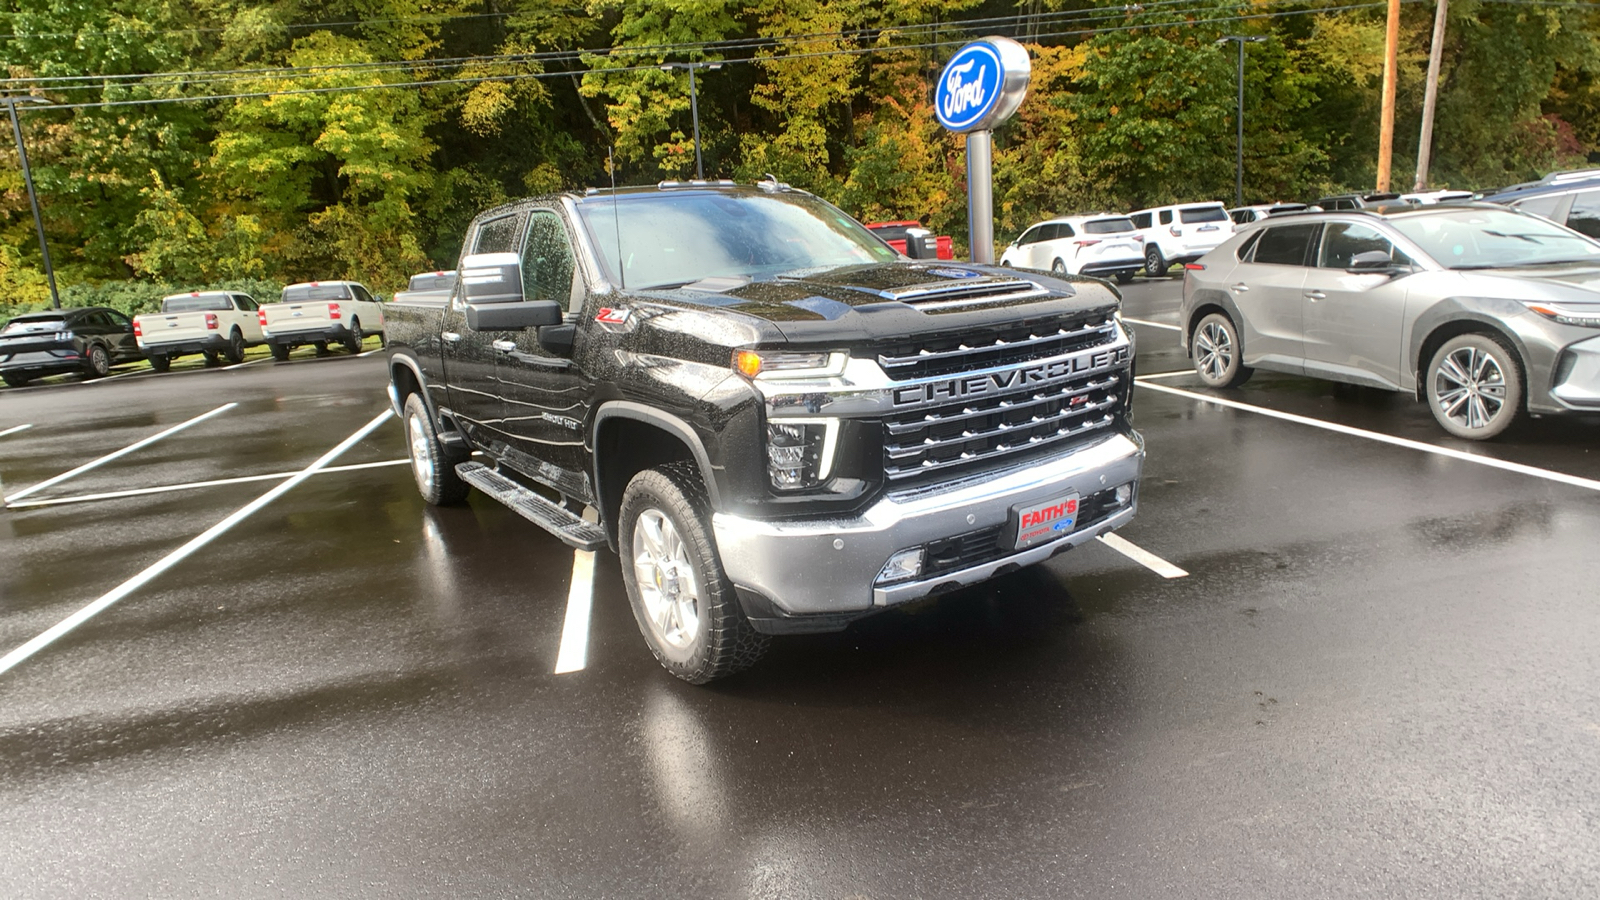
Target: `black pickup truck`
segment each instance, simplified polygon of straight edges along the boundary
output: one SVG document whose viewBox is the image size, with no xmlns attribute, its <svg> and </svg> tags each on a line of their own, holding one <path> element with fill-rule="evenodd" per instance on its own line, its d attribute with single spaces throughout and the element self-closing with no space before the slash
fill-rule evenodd
<svg viewBox="0 0 1600 900">
<path fill-rule="evenodd" d="M 417 485 L 430 504 L 460 503 L 474 486 L 576 548 L 617 551 L 633 612 L 652 651 L 672 674 L 698 684 L 746 668 L 760 656 L 771 634 L 835 631 L 874 611 L 1031 565 L 1126 524 L 1134 514 L 1144 450 L 1129 421 L 1134 340 L 1119 318 L 1119 295 L 1102 281 L 903 257 L 842 211 L 803 191 L 768 180 L 752 186 L 699 182 L 555 195 L 506 205 L 476 217 L 466 237 L 457 286 L 447 302 L 423 305 L 387 304 L 391 401 L 402 418 Z"/>
</svg>

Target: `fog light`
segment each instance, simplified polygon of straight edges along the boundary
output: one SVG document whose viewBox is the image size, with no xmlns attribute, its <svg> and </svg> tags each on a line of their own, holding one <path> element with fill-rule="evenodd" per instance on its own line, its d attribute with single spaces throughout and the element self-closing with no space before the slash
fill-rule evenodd
<svg viewBox="0 0 1600 900">
<path fill-rule="evenodd" d="M 1114 490 L 1114 501 L 1117 507 L 1127 506 L 1131 501 L 1133 493 L 1133 485 L 1132 482 L 1117 486 Z"/>
<path fill-rule="evenodd" d="M 911 579 L 919 576 L 922 570 L 924 551 L 921 546 L 897 552 L 892 555 L 881 571 L 875 582 L 879 585 Z"/>
</svg>

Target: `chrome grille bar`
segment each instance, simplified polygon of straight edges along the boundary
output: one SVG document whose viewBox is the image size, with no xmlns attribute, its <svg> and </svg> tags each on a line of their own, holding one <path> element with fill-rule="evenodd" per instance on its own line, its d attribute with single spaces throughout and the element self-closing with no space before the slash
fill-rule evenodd
<svg viewBox="0 0 1600 900">
<path fill-rule="evenodd" d="M 888 466 L 885 471 L 886 478 L 891 482 L 935 472 L 953 467 L 969 465 L 975 462 L 1000 459 L 1017 452 L 1077 437 L 1110 426 L 1115 420 L 1114 415 L 1107 415 L 1070 428 L 1064 428 L 1052 435 L 1038 436 L 1029 439 L 1026 446 L 978 452 L 963 453 L 960 457 L 943 461 L 923 459 L 921 463 L 907 467 Z"/>
<path fill-rule="evenodd" d="M 965 431 L 959 435 L 946 438 L 926 438 L 920 442 L 908 445 L 886 444 L 885 455 L 893 461 L 924 455 L 936 450 L 1001 437 L 1012 431 L 1026 431 L 1065 421 L 1085 414 L 1114 407 L 1120 400 L 1120 396 L 1113 394 L 1101 400 L 1077 407 L 1069 407 L 1049 416 L 1034 416 L 1030 420 L 1014 424 L 1003 424 L 981 431 Z M 991 450 L 978 452 L 993 455 L 1034 445 L 1033 437 L 1016 444 L 996 443 Z"/>
<path fill-rule="evenodd" d="M 1053 333 L 1041 335 L 1032 331 L 1027 339 L 1009 341 L 999 337 L 987 344 L 971 345 L 964 343 L 955 349 L 944 351 L 921 350 L 916 354 L 908 356 L 893 356 L 879 355 L 878 363 L 887 370 L 943 360 L 960 358 L 976 353 L 999 349 L 1003 350 L 1024 349 L 1049 342 L 1082 337 L 1099 333 L 1103 342 L 1115 337 L 1115 322 L 1109 318 L 1103 322 L 1074 329 L 1059 328 Z"/>
</svg>

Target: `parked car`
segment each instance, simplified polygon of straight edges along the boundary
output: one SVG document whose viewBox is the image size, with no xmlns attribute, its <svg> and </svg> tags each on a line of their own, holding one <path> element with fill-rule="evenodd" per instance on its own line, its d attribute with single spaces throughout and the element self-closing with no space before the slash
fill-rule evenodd
<svg viewBox="0 0 1600 900">
<path fill-rule="evenodd" d="M 609 547 L 621 557 L 622 581 L 643 638 L 665 669 L 698 684 L 752 666 L 773 634 L 828 632 L 893 606 L 1039 562 L 1126 524 L 1135 514 L 1144 443 L 1130 425 L 1132 338 L 1120 321 L 1114 288 L 987 266 L 905 259 L 836 208 L 811 195 L 768 180 L 753 187 L 695 182 L 531 199 L 486 211 L 474 220 L 464 241 L 458 302 L 442 306 L 391 304 L 390 399 L 402 419 L 417 488 L 429 504 L 461 502 L 473 487 L 576 548 Z"/>
<path fill-rule="evenodd" d="M 915 259 L 954 259 L 953 242 L 949 235 L 935 235 L 915 220 L 866 223 L 866 227 L 902 254 Z"/>
<path fill-rule="evenodd" d="M 370 334 L 384 335 L 384 311 L 380 299 L 374 297 L 364 285 L 348 280 L 292 284 L 284 288 L 279 303 L 260 305 L 257 317 L 275 360 L 285 361 L 293 349 L 306 344 L 314 345 L 320 353 L 325 351 L 329 342 L 341 343 L 350 353 L 358 353 L 365 337 Z"/>
<path fill-rule="evenodd" d="M 1484 200 L 1539 215 L 1600 240 L 1600 170 L 1585 170 L 1577 172 L 1555 173 L 1538 182 L 1514 186 L 1485 196 Z"/>
<path fill-rule="evenodd" d="M 1431 205 L 1442 203 L 1458 202 L 1471 200 L 1474 196 L 1473 192 L 1461 190 L 1437 190 L 1425 192 L 1402 193 L 1397 196 L 1399 200 L 1414 206 Z"/>
<path fill-rule="evenodd" d="M 1202 381 L 1213 387 L 1235 387 L 1260 368 L 1403 392 L 1426 402 L 1440 426 L 1455 437 L 1486 440 L 1503 432 L 1519 415 L 1600 412 L 1600 242 L 1536 216 L 1485 203 L 1412 207 L 1398 203 L 1366 210 L 1301 214 L 1251 228 L 1187 267 L 1180 313 L 1180 339 Z"/>
<path fill-rule="evenodd" d="M 1352 193 L 1326 196 L 1318 199 L 1313 205 L 1322 211 L 1336 211 L 1368 208 L 1400 200 L 1399 193 Z"/>
<path fill-rule="evenodd" d="M 170 368 L 171 359 L 200 352 L 208 365 L 216 365 L 223 357 L 230 363 L 241 363 L 246 347 L 262 344 L 264 338 L 259 319 L 257 303 L 247 294 L 224 291 L 205 291 L 172 295 L 161 299 L 161 313 L 142 314 L 133 318 L 133 329 L 139 347 L 156 371 L 163 372 Z"/>
<path fill-rule="evenodd" d="M 1302 203 L 1279 203 L 1273 204 L 1246 206 L 1228 210 L 1228 215 L 1236 226 L 1248 225 L 1254 222 L 1263 220 L 1271 216 L 1294 212 L 1306 211 L 1310 206 Z"/>
<path fill-rule="evenodd" d="M 1136 211 L 1129 216 L 1143 237 L 1145 268 L 1147 274 L 1153 276 L 1164 275 L 1171 266 L 1193 261 L 1212 249 L 1233 234 L 1234 226 L 1223 204 L 1218 201 L 1165 206 Z"/>
<path fill-rule="evenodd" d="M 438 304 L 447 302 L 457 282 L 457 272 L 440 270 L 411 276 L 406 290 L 396 293 L 390 302 L 405 303 Z"/>
<path fill-rule="evenodd" d="M 1054 219 L 1031 226 L 1005 249 L 999 263 L 1004 266 L 1049 270 L 1058 275 L 1072 274 L 1115 276 L 1120 283 L 1128 283 L 1143 264 L 1143 236 L 1126 215 L 1103 213 Z"/>
<path fill-rule="evenodd" d="M 79 371 L 87 378 L 104 377 L 115 364 L 143 359 L 136 341 L 132 321 L 123 313 L 104 307 L 79 307 L 45 311 L 15 316 L 0 329 L 0 376 L 9 386 L 22 386 L 37 377 Z"/>
</svg>

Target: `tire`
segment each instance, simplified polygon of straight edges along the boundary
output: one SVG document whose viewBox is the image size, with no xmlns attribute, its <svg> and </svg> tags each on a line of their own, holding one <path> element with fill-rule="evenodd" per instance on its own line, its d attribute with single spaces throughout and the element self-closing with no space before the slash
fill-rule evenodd
<svg viewBox="0 0 1600 900">
<path fill-rule="evenodd" d="M 330 355 L 326 341 L 317 341 L 312 344 L 314 345 L 316 351 L 316 355 L 319 357 Z"/>
<path fill-rule="evenodd" d="M 626 487 L 620 509 L 619 546 L 626 589 L 638 626 L 653 654 L 672 675 L 693 684 L 703 684 L 744 670 L 756 663 L 768 646 L 768 637 L 753 630 L 739 605 L 732 586 L 723 573 L 710 531 L 710 509 L 701 478 L 693 462 L 679 462 L 639 472 Z"/>
<path fill-rule="evenodd" d="M 431 505 L 442 506 L 459 504 L 466 499 L 471 487 L 456 474 L 455 464 L 461 460 L 453 459 L 445 450 L 438 438 L 437 429 L 420 395 L 412 392 L 403 406 L 405 435 L 413 475 L 422 498 Z"/>
<path fill-rule="evenodd" d="M 236 326 L 230 333 L 227 347 L 222 351 L 225 359 L 231 364 L 237 364 L 243 361 L 246 344 L 241 332 Z"/>
<path fill-rule="evenodd" d="M 31 381 L 31 377 L 26 375 L 20 375 L 8 374 L 0 377 L 9 387 L 22 387 L 26 385 Z"/>
<path fill-rule="evenodd" d="M 1051 268 L 1052 274 L 1059 276 L 1064 276 L 1068 274 L 1066 267 L 1063 262 L 1063 261 L 1058 258 L 1053 261 Z"/>
<path fill-rule="evenodd" d="M 343 341 L 343 345 L 348 352 L 353 355 L 361 352 L 361 346 L 365 336 L 360 327 L 360 323 L 358 318 L 353 318 L 350 325 L 349 332 L 349 336 Z"/>
<path fill-rule="evenodd" d="M 1164 276 L 1171 267 L 1157 246 L 1151 245 L 1146 247 L 1145 258 L 1145 273 L 1152 277 Z"/>
<path fill-rule="evenodd" d="M 1237 329 L 1231 318 L 1222 313 L 1211 313 L 1200 320 L 1191 336 L 1191 352 L 1196 373 L 1207 386 L 1218 388 L 1230 388 L 1243 384 L 1253 373 L 1253 369 L 1242 364 L 1242 349 Z"/>
<path fill-rule="evenodd" d="M 274 343 L 269 345 L 271 355 L 274 361 L 279 362 L 288 361 L 291 350 L 287 346 Z"/>
<path fill-rule="evenodd" d="M 171 359 L 163 355 L 152 355 L 147 358 L 152 370 L 158 373 L 169 372 L 171 365 Z"/>
<path fill-rule="evenodd" d="M 1116 272 L 1116 282 L 1121 285 L 1126 285 L 1132 282 L 1136 272 L 1124 270 Z"/>
<path fill-rule="evenodd" d="M 1430 409 L 1439 425 L 1448 433 L 1468 440 L 1485 440 L 1501 435 L 1516 419 L 1523 403 L 1522 366 L 1515 352 L 1500 341 L 1485 334 L 1463 334 L 1447 341 L 1434 353 L 1425 375 L 1426 394 Z"/>
<path fill-rule="evenodd" d="M 215 367 L 220 365 L 221 358 L 218 351 L 208 350 L 201 352 L 204 358 L 204 362 L 207 367 Z"/>
<path fill-rule="evenodd" d="M 85 363 L 85 378 L 100 378 L 109 374 L 111 363 L 109 352 L 104 346 L 96 344 L 89 348 Z"/>
</svg>

